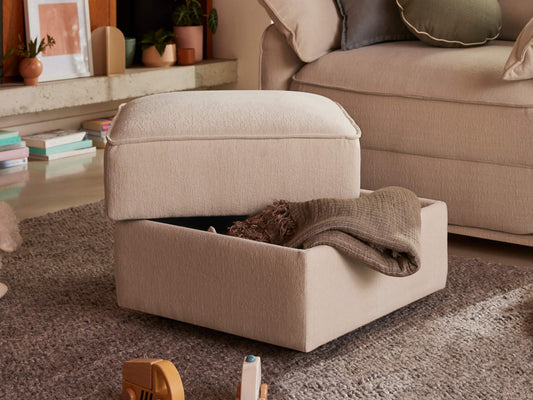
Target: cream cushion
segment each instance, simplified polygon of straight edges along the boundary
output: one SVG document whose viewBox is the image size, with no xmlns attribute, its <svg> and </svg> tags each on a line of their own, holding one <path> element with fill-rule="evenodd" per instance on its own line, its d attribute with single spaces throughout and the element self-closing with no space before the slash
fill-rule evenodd
<svg viewBox="0 0 533 400">
<path fill-rule="evenodd" d="M 521 32 L 513 47 L 512 51 L 505 65 L 504 70 L 503 79 L 508 80 L 521 80 L 533 78 L 533 19 L 531 19 Z"/>
<path fill-rule="evenodd" d="M 387 104 L 388 113 L 375 121 L 382 127 L 383 133 L 363 134 L 362 143 L 371 147 L 385 144 L 389 150 L 446 158 L 458 158 L 473 161 L 513 164 L 533 167 L 533 161 L 529 149 L 533 147 L 533 137 L 530 133 L 531 118 L 524 110 L 533 110 L 533 93 L 530 82 L 523 82 L 511 85 L 501 79 L 501 72 L 513 46 L 513 42 L 497 41 L 484 46 L 466 49 L 442 49 L 428 46 L 416 41 L 404 41 L 379 44 L 354 50 L 358 59 L 357 68 L 353 68 L 354 53 L 338 51 L 331 53 L 312 64 L 305 65 L 293 78 L 292 89 L 316 92 L 331 98 L 347 107 L 354 103 L 353 115 L 360 115 L 367 106 L 347 97 L 356 93 L 377 96 L 376 101 Z M 427 102 L 407 111 L 398 109 L 395 100 L 408 99 Z M 395 114 L 403 111 L 402 120 L 416 122 L 411 124 L 400 124 L 391 120 Z M 482 138 L 468 133 L 473 123 L 486 134 Z M 426 119 L 426 115 L 442 115 L 442 120 Z M 500 134 L 512 128 L 513 137 Z M 392 129 L 398 133 L 392 136 L 384 133 Z M 365 133 L 365 129 L 358 116 L 358 122 Z M 331 96 L 331 91 L 338 91 L 339 95 Z M 371 111 L 379 114 L 380 107 Z M 348 94 L 340 100 L 343 92 Z M 468 107 L 477 109 L 475 113 Z M 386 58 L 388 63 L 381 62 Z"/>
<path fill-rule="evenodd" d="M 115 220 L 183 216 L 252 214 L 277 199 L 300 201 L 323 197 L 359 197 L 359 128 L 338 104 L 324 97 L 306 93 L 295 93 L 280 91 L 194 91 L 155 95 L 134 100 L 122 106 L 113 123 L 105 153 L 106 204 L 109 216 Z"/>
<path fill-rule="evenodd" d="M 326 54 L 332 50 L 340 47 L 342 20 L 334 0 L 259 0 L 278 29 L 286 38 L 291 46 L 302 61 L 311 62 Z"/>
</svg>

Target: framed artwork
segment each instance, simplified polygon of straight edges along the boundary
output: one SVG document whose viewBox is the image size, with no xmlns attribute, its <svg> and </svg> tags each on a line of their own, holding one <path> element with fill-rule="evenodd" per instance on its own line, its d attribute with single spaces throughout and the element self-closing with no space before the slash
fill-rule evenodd
<svg viewBox="0 0 533 400">
<path fill-rule="evenodd" d="M 90 22 L 88 0 L 25 0 L 26 40 L 32 40 L 37 37 L 39 41 L 49 35 L 55 39 L 56 45 L 37 55 L 43 64 L 43 71 L 39 78 L 40 82 L 81 77 L 93 76 Z"/>
</svg>

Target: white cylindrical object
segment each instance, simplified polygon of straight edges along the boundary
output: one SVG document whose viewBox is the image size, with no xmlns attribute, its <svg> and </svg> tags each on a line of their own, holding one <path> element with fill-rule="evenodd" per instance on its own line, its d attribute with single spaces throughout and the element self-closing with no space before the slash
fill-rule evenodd
<svg viewBox="0 0 533 400">
<path fill-rule="evenodd" d="M 258 400 L 259 396 L 259 392 L 261 383 L 261 364 L 260 357 L 249 355 L 244 359 L 242 371 L 241 386 L 241 395 L 240 400 Z"/>
</svg>

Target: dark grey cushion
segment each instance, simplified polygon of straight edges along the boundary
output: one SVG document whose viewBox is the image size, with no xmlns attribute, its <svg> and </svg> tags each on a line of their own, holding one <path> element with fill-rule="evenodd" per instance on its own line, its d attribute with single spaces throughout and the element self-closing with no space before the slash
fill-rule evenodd
<svg viewBox="0 0 533 400">
<path fill-rule="evenodd" d="M 497 38 L 500 32 L 502 21 L 500 6 L 498 0 L 396 0 L 401 12 L 402 18 L 406 25 L 419 39 L 428 44 L 440 47 L 467 47 L 485 44 L 490 40 Z"/>
<path fill-rule="evenodd" d="M 408 40 L 416 38 L 409 31 L 403 23 L 395 0 L 337 0 L 341 14 L 343 18 L 343 26 L 341 46 L 343 50 L 350 50 L 380 42 L 400 40 Z"/>
</svg>

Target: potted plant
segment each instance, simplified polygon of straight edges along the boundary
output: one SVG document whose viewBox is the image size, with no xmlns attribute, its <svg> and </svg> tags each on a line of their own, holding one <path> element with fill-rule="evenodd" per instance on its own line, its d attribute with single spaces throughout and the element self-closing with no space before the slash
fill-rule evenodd
<svg viewBox="0 0 533 400">
<path fill-rule="evenodd" d="M 173 65 L 176 61 L 176 45 L 172 41 L 174 34 L 162 28 L 156 31 L 151 31 L 145 34 L 141 42 L 142 52 L 142 61 L 145 66 L 150 67 L 167 67 Z"/>
<path fill-rule="evenodd" d="M 211 9 L 208 15 L 204 14 L 199 0 L 184 0 L 175 10 L 172 16 L 176 44 L 178 48 L 195 48 L 195 61 L 201 61 L 203 58 L 203 26 L 204 18 L 207 17 L 207 27 L 213 35 L 216 31 L 218 26 L 218 15 L 215 8 Z"/>
<path fill-rule="evenodd" d="M 55 39 L 49 35 L 47 35 L 45 40 L 44 38 L 39 42 L 37 37 L 25 44 L 21 39 L 18 47 L 8 50 L 2 60 L 3 60 L 13 55 L 16 55 L 23 58 L 22 59 L 19 64 L 19 74 L 23 77 L 25 85 L 32 85 L 30 86 L 38 85 L 38 78 L 42 72 L 43 66 L 41 61 L 37 57 L 41 52 L 45 52 L 46 48 L 51 48 L 56 44 Z"/>
</svg>

